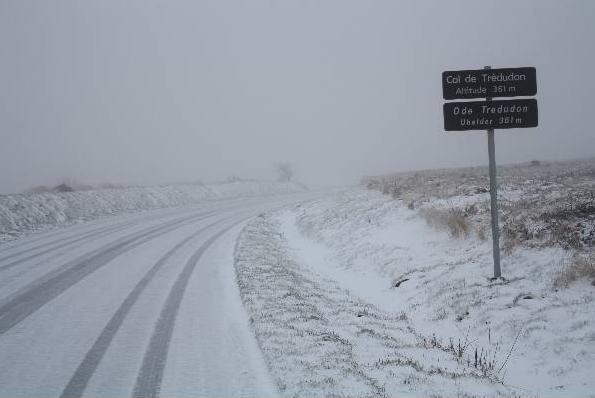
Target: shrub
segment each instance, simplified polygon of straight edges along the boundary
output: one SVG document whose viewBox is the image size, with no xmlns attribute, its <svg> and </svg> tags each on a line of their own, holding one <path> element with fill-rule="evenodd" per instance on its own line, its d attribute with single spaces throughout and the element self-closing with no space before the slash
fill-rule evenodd
<svg viewBox="0 0 595 398">
<path fill-rule="evenodd" d="M 53 188 L 53 191 L 58 193 L 73 192 L 74 190 L 72 187 L 64 183 L 61 184 Z"/>
<path fill-rule="evenodd" d="M 562 247 L 567 249 L 570 248 L 579 249 L 581 246 L 581 240 L 580 231 L 575 226 L 568 222 L 562 221 L 552 223 L 551 233 L 553 241 Z"/>
</svg>

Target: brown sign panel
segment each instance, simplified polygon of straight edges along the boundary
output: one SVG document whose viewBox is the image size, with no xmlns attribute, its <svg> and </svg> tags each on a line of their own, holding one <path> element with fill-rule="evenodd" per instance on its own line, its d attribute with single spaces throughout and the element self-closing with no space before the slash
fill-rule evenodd
<svg viewBox="0 0 595 398">
<path fill-rule="evenodd" d="M 498 97 L 535 96 L 537 91 L 536 80 L 536 69 L 533 67 L 488 69 L 474 70 L 444 71 L 442 75 L 443 96 L 445 100 Z"/>
<path fill-rule="evenodd" d="M 483 130 L 494 129 L 523 128 L 537 127 L 538 123 L 538 112 L 537 101 L 534 99 L 522 99 L 518 100 L 479 101 L 463 102 L 451 102 L 443 104 L 444 122 L 444 130 L 449 131 Z"/>
</svg>

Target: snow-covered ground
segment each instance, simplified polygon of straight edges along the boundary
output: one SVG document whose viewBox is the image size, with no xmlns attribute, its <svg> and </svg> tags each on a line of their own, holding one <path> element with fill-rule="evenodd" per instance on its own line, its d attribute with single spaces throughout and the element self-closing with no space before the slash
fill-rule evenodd
<svg viewBox="0 0 595 398">
<path fill-rule="evenodd" d="M 238 289 L 233 263 L 237 236 L 247 222 L 263 212 L 322 195 L 308 192 L 290 195 L 276 195 L 220 201 L 106 217 L 17 239 L 0 247 L 0 398 L 61 397 L 65 398 L 86 397 L 277 397 L 278 393 L 253 334 Z"/>
<path fill-rule="evenodd" d="M 56 226 L 95 219 L 99 217 L 136 211 L 196 204 L 210 200 L 302 192 L 306 189 L 301 184 L 260 181 L 241 180 L 231 182 L 203 185 L 179 185 L 90 190 L 75 192 L 28 194 L 0 195 L 0 241 L 10 240 L 34 231 L 50 229 Z"/>
<path fill-rule="evenodd" d="M 409 209 L 405 202 L 377 192 L 363 189 L 353 189 L 283 211 L 264 215 L 252 222 L 241 235 L 236 252 L 236 267 L 241 292 L 259 342 L 274 378 L 286 396 L 397 396 L 402 394 L 425 396 L 595 396 L 595 289 L 589 279 L 580 279 L 565 286 L 555 284 L 573 252 L 559 247 L 530 247 L 519 245 L 502 255 L 502 280 L 492 280 L 491 240 L 472 234 L 456 237 L 429 224 L 417 209 Z M 449 198 L 447 204 L 466 205 L 485 200 L 484 194 Z M 445 203 L 432 199 L 425 205 L 438 208 Z M 503 195 L 510 200 L 515 200 L 515 191 Z"/>
</svg>

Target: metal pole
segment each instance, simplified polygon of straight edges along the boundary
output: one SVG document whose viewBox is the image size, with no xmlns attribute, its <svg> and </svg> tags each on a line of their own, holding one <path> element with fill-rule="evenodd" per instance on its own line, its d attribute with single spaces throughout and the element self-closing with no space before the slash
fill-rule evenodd
<svg viewBox="0 0 595 398">
<path fill-rule="evenodd" d="M 497 192 L 496 166 L 495 155 L 495 148 L 494 129 L 487 129 L 488 143 L 489 165 L 490 190 L 491 210 L 491 223 L 492 231 L 493 251 L 494 273 L 494 278 L 501 278 L 500 257 L 499 236 L 498 215 Z M 491 69 L 490 65 L 483 68 L 486 69 Z M 491 97 L 487 97 L 486 101 L 491 101 Z"/>
<path fill-rule="evenodd" d="M 494 273 L 494 278 L 501 278 L 500 257 L 499 236 L 498 215 L 497 192 L 496 167 L 495 156 L 494 130 L 490 129 L 487 131 L 488 139 L 489 166 L 490 188 L 491 210 L 491 223 L 492 229 L 493 251 Z"/>
</svg>

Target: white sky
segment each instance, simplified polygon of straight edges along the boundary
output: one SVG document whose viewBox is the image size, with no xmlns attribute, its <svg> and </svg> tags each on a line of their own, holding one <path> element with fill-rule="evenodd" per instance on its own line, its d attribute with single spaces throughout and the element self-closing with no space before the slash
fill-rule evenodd
<svg viewBox="0 0 595 398">
<path fill-rule="evenodd" d="M 16 192 L 38 184 L 52 185 L 65 178 L 93 184 L 106 181 L 126 183 L 156 183 L 222 179 L 230 175 L 251 178 L 275 178 L 272 166 L 277 161 L 293 161 L 298 179 L 313 185 L 357 182 L 360 176 L 408 169 L 487 164 L 487 144 L 484 132 L 444 133 L 442 126 L 441 71 L 446 70 L 497 67 L 533 66 L 537 67 L 540 128 L 495 132 L 498 163 L 595 156 L 595 132 L 592 127 L 595 110 L 595 1 L 442 1 L 387 1 L 365 0 L 272 1 L 38 0 L 0 0 L 0 193 Z"/>
</svg>

